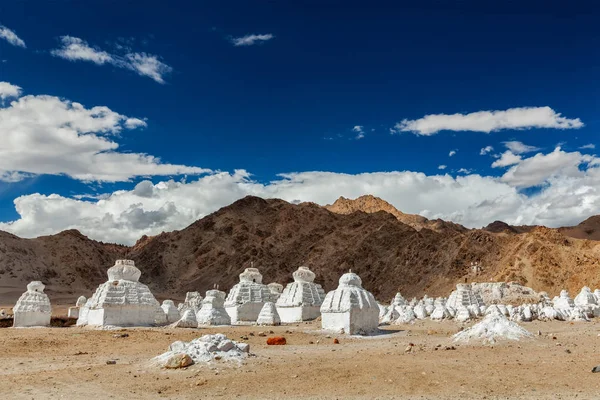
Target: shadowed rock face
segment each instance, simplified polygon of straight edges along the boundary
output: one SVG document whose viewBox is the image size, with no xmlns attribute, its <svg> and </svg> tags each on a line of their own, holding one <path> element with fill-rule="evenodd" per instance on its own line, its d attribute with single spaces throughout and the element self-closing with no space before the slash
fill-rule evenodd
<svg viewBox="0 0 600 400">
<path fill-rule="evenodd" d="M 418 230 L 404 223 L 387 211 L 380 211 L 370 203 L 369 214 L 345 202 L 352 211 L 338 214 L 311 203 L 295 205 L 276 199 L 267 200 L 249 196 L 221 209 L 181 230 L 143 238 L 133 248 L 92 241 L 75 230 L 31 240 L 0 232 L 0 278 L 4 287 L 14 287 L 14 299 L 5 296 L 7 302 L 15 301 L 31 280 L 42 280 L 50 296 L 72 297 L 67 303 L 73 303 L 79 295 L 90 295 L 94 288 L 106 280 L 106 271 L 118 259 L 132 259 L 142 272 L 143 280 L 159 298 L 169 297 L 181 301 L 188 290 L 204 292 L 217 284 L 227 292 L 239 279 L 239 274 L 253 262 L 267 282 L 277 282 L 284 285 L 292 281 L 292 273 L 301 265 L 308 266 L 326 291 L 334 289 L 340 276 L 351 269 L 362 277 L 364 287 L 382 301 L 389 301 L 399 289 L 406 296 L 447 296 L 459 281 L 517 281 L 538 291 L 559 292 L 563 287 L 577 293 L 583 285 L 600 287 L 600 249 L 597 242 L 573 239 L 554 229 L 531 227 L 519 234 L 497 233 L 466 228 L 443 221 L 430 221 L 432 227 L 420 226 Z M 479 276 L 470 276 L 470 264 L 479 260 L 484 268 Z"/>
</svg>

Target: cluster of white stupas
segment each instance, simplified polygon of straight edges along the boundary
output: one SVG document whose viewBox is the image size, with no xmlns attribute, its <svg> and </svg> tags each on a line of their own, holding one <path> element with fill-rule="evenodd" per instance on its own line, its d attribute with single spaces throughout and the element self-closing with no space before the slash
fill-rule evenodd
<svg viewBox="0 0 600 400">
<path fill-rule="evenodd" d="M 417 320 L 429 319 L 438 321 L 453 319 L 459 322 L 464 322 L 481 317 L 490 313 L 490 308 L 495 313 L 497 311 L 511 321 L 522 322 L 529 322 L 535 320 L 547 321 L 551 320 L 570 321 L 587 321 L 591 318 L 600 317 L 600 289 L 593 291 L 588 287 L 584 287 L 573 300 L 566 290 L 562 290 L 558 296 L 551 300 L 544 291 L 537 296 L 537 301 L 528 302 L 518 306 L 500 304 L 501 296 L 497 296 L 493 301 L 496 304 L 486 305 L 478 291 L 471 289 L 482 284 L 458 284 L 456 290 L 452 292 L 447 299 L 441 297 L 435 299 L 425 296 L 422 300 L 412 299 L 409 303 L 398 292 L 389 306 L 380 304 L 380 324 L 396 324 L 411 323 Z"/>
<path fill-rule="evenodd" d="M 270 325 L 308 321 L 321 317 L 323 329 L 350 334 L 370 334 L 378 329 L 379 324 L 403 324 L 425 319 L 464 322 L 489 315 L 500 315 L 513 322 L 540 320 L 584 321 L 600 316 L 600 289 L 593 292 L 586 286 L 573 300 L 565 290 L 552 300 L 544 293 L 537 294 L 528 288 L 504 283 L 459 284 L 449 297 L 413 299 L 409 302 L 398 292 L 389 306 L 379 304 L 371 293 L 363 288 L 361 278 L 351 271 L 341 276 L 338 288 L 326 294 L 321 286 L 315 283 L 315 274 L 303 265 L 293 273 L 293 281 L 285 287 L 277 283 L 263 284 L 263 277 L 257 268 L 247 268 L 239 275 L 240 281 L 226 294 L 216 286 L 202 297 L 199 292 L 188 292 L 184 302 L 177 306 L 170 300 L 159 303 L 146 285 L 139 282 L 141 272 L 131 260 L 117 260 L 114 266 L 108 269 L 108 280 L 99 286 L 91 298 L 79 297 L 75 307 L 69 308 L 68 317 L 77 318 L 78 326 L 159 326 L 170 325 L 174 327 L 191 328 L 213 325 L 251 324 Z M 46 326 L 50 324 L 51 306 L 42 283 L 34 280 L 30 284 L 13 309 L 15 327 Z M 531 301 L 518 306 L 501 304 L 508 292 L 530 295 Z M 484 301 L 484 297 L 493 304 L 488 307 Z"/>
</svg>

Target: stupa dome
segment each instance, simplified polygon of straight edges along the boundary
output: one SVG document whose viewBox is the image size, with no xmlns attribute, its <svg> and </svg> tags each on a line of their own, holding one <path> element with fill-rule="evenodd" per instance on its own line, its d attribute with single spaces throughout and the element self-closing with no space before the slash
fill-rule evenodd
<svg viewBox="0 0 600 400">
<path fill-rule="evenodd" d="M 256 268 L 250 267 L 252 268 L 247 268 L 239 275 L 240 281 L 241 282 L 247 282 L 262 283 L 262 275 L 257 268 Z"/>
<path fill-rule="evenodd" d="M 292 274 L 295 282 L 305 282 L 310 283 L 314 282 L 316 275 L 306 267 L 305 266 L 301 266 Z"/>
<path fill-rule="evenodd" d="M 350 272 L 342 275 L 339 280 L 339 286 L 353 286 L 357 287 L 362 288 L 362 280 L 357 274 Z"/>
<path fill-rule="evenodd" d="M 114 266 L 108 269 L 108 281 L 113 281 L 124 280 L 129 281 L 138 282 L 141 275 L 141 271 L 135 267 L 134 261 L 130 260 L 117 260 Z"/>
<path fill-rule="evenodd" d="M 27 289 L 29 292 L 33 292 L 44 293 L 45 285 L 40 281 L 32 281 L 27 285 Z"/>
</svg>

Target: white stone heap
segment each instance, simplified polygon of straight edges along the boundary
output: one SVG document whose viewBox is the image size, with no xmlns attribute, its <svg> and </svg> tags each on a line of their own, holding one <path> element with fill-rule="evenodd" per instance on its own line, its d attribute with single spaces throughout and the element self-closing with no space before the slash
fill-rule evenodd
<svg viewBox="0 0 600 400">
<path fill-rule="evenodd" d="M 150 326 L 167 324 L 166 316 L 159 303 L 152 294 L 147 286 L 139 282 L 141 272 L 131 260 L 117 260 L 114 266 L 108 270 L 108 281 L 100 285 L 81 311 L 77 325 L 104 326 Z"/>
<path fill-rule="evenodd" d="M 257 268 L 246 268 L 244 272 L 239 275 L 240 282 L 231 289 L 225 301 L 224 306 L 231 319 L 231 323 L 246 322 L 255 322 L 257 319 L 261 310 L 266 302 L 273 301 L 273 296 L 270 289 L 267 285 L 262 284 L 262 276 Z"/>
<path fill-rule="evenodd" d="M 215 334 L 213 335 L 205 335 L 190 342 L 186 342 L 178 341 L 171 344 L 168 352 L 154 358 L 152 362 L 160 366 L 167 366 L 172 357 L 185 354 L 191 358 L 194 363 L 206 363 L 214 360 L 225 361 L 231 361 L 242 362 L 249 352 L 249 344 L 245 343 L 238 343 L 229 339 L 223 334 Z"/>
<path fill-rule="evenodd" d="M 532 334 L 515 323 L 507 319 L 498 308 L 492 305 L 487 309 L 486 314 L 482 321 L 454 335 L 454 340 L 458 342 L 468 342 L 472 339 L 486 343 L 492 344 L 501 339 L 516 340 L 523 338 L 533 338 Z"/>
<path fill-rule="evenodd" d="M 202 305 L 202 301 L 203 299 L 199 292 L 195 291 L 193 292 L 187 292 L 186 297 L 184 303 L 180 303 L 177 307 L 181 315 L 187 310 L 192 310 L 194 314 L 199 311 Z"/>
<path fill-rule="evenodd" d="M 276 307 L 273 302 L 268 302 L 264 304 L 262 309 L 256 322 L 259 325 L 281 325 L 281 319 Z"/>
<path fill-rule="evenodd" d="M 22 294 L 13 308 L 14 319 L 13 324 L 14 327 L 22 327 L 45 326 L 49 325 L 51 320 L 51 305 L 48 296 L 44 293 L 45 285 L 39 281 L 33 281 L 27 285 L 27 291 Z"/>
<path fill-rule="evenodd" d="M 178 309 L 172 300 L 167 299 L 163 301 L 161 307 L 165 314 L 167 322 L 167 323 L 171 324 L 181 319 L 181 315 Z"/>
<path fill-rule="evenodd" d="M 379 307 L 373 295 L 362 287 L 362 282 L 359 276 L 351 272 L 341 275 L 339 281 L 339 285 L 337 289 L 332 291 L 327 294 L 320 309 L 322 316 L 322 328 L 326 330 L 331 330 L 352 335 L 357 334 L 367 335 L 373 333 L 378 330 Z"/>
<path fill-rule="evenodd" d="M 214 289 L 206 291 L 206 296 L 202 302 L 202 306 L 196 315 L 198 325 L 231 325 L 231 320 L 229 314 L 225 311 L 224 304 L 226 294 L 220 290 Z"/>
<path fill-rule="evenodd" d="M 315 274 L 306 267 L 300 266 L 293 274 L 294 282 L 288 284 L 283 291 L 276 304 L 277 310 L 283 323 L 292 323 L 311 320 L 318 318 L 320 314 L 320 308 L 325 298 L 325 293 L 321 285 L 314 283 Z"/>
<path fill-rule="evenodd" d="M 79 317 L 79 310 L 83 307 L 84 307 L 87 300 L 84 296 L 81 296 L 77 299 L 75 307 L 69 307 L 68 312 L 68 318 L 78 319 Z"/>
</svg>

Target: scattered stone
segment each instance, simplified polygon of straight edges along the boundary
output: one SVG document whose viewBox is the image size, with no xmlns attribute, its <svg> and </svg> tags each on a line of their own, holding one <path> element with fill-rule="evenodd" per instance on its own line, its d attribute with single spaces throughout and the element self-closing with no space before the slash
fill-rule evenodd
<svg viewBox="0 0 600 400">
<path fill-rule="evenodd" d="M 267 336 L 266 333 L 261 331 L 261 332 L 258 333 L 259 338 L 260 337 L 264 337 Z"/>
<path fill-rule="evenodd" d="M 273 337 L 271 337 L 267 339 L 267 345 L 286 345 L 286 341 L 285 337 L 277 336 Z"/>
<path fill-rule="evenodd" d="M 124 338 L 129 337 L 129 334 L 125 333 L 120 333 L 122 334 L 115 334 L 114 333 L 113 338 Z"/>
<path fill-rule="evenodd" d="M 235 361 L 240 361 L 248 355 L 249 349 L 249 345 L 244 343 L 237 343 L 228 339 L 224 334 L 216 334 L 212 335 L 205 335 L 190 342 L 177 341 L 172 343 L 169 347 L 169 351 L 154 358 L 153 361 L 164 367 L 171 357 L 184 354 L 190 357 L 194 363 L 205 362 L 209 362 L 214 360 Z"/>
<path fill-rule="evenodd" d="M 168 358 L 163 367 L 169 369 L 174 369 L 185 368 L 195 363 L 194 362 L 191 357 L 187 354 L 183 353 L 174 354 Z"/>
<path fill-rule="evenodd" d="M 339 344 L 340 343 L 338 339 L 336 337 L 333 341 L 334 344 Z"/>
<path fill-rule="evenodd" d="M 106 363 L 108 365 L 113 365 L 117 363 L 117 361 L 115 360 L 107 360 Z"/>
</svg>

